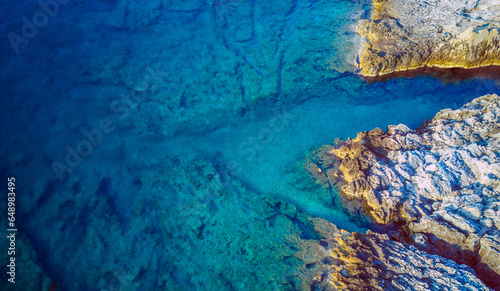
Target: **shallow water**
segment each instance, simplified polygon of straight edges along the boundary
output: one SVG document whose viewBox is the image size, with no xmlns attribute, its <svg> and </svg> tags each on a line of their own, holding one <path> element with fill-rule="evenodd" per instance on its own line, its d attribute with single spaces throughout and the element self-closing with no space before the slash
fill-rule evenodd
<svg viewBox="0 0 500 291">
<path fill-rule="evenodd" d="M 365 3 L 309 1 L 282 1 L 271 5 L 264 1 L 216 0 L 210 1 L 95 2 L 91 4 L 59 4 L 59 8 L 34 35 L 16 48 L 5 37 L 2 41 L 2 74 L 1 125 L 2 177 L 15 176 L 17 181 L 19 226 L 38 254 L 41 266 L 62 289 L 84 290 L 164 288 L 169 289 L 249 289 L 252 283 L 234 286 L 234 281 L 245 277 L 246 268 L 256 268 L 264 274 L 281 274 L 279 264 L 286 260 L 268 255 L 265 261 L 249 262 L 223 267 L 218 254 L 228 250 L 230 261 L 258 250 L 261 236 L 285 244 L 286 231 L 303 239 L 315 238 L 315 234 L 295 215 L 284 215 L 283 205 L 305 217 L 321 217 L 348 231 L 365 231 L 368 226 L 345 214 L 333 201 L 327 192 L 309 180 L 302 166 L 304 157 L 311 148 L 332 142 L 334 138 L 354 137 L 357 132 L 402 123 L 414 129 L 444 108 L 456 108 L 479 96 L 500 91 L 496 82 L 476 79 L 456 84 L 444 84 L 430 77 L 392 80 L 370 84 L 344 70 L 357 42 L 352 25 L 367 12 Z M 30 18 L 42 9 L 33 0 L 13 5 L 2 4 L 7 25 L 1 28 L 2 36 L 14 32 L 22 36 L 23 16 Z M 246 231 L 247 251 L 232 258 L 242 225 L 255 225 Z M 232 228 L 230 221 L 233 216 L 242 224 Z M 261 283 L 271 289 L 287 289 L 278 283 L 272 286 Z M 190 239 L 195 230 L 199 232 L 200 242 Z M 276 270 L 267 270 L 262 265 L 277 265 Z M 206 224 L 207 216 L 215 217 L 216 222 Z M 215 193 L 225 193 L 223 198 L 211 198 Z M 221 250 L 216 254 L 209 253 L 209 249 Z M 292 282 L 290 274 L 282 282 Z M 221 182 L 211 182 L 215 175 Z M 144 256 L 130 254 L 144 252 Z"/>
</svg>

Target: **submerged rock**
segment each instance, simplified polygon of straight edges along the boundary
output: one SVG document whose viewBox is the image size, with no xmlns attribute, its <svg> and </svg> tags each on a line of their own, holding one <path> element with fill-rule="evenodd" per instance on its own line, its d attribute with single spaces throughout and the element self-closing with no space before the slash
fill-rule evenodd
<svg viewBox="0 0 500 291">
<path fill-rule="evenodd" d="M 364 38 L 363 45 L 358 54 L 357 65 L 363 76 L 374 76 L 424 67 L 433 67 L 450 68 L 454 67 L 467 68 L 483 67 L 493 65 L 500 65 L 500 37 L 498 24 L 500 8 L 496 0 L 462 0 L 456 1 L 434 0 L 428 1 L 420 0 L 416 1 L 398 0 L 373 0 L 373 8 L 371 19 L 363 21 L 359 24 L 359 33 Z"/>
<path fill-rule="evenodd" d="M 120 179 L 88 175 L 87 179 L 101 181 L 93 185 L 82 184 L 80 176 L 74 175 L 64 184 L 50 186 L 52 191 L 45 191 L 44 203 L 38 203 L 31 209 L 22 209 L 21 218 L 28 214 L 33 218 L 24 222 L 24 230 L 36 244 L 35 251 L 52 253 L 41 264 L 42 269 L 54 272 L 58 289 L 69 290 L 303 290 L 329 289 L 356 290 L 362 288 L 389 290 L 463 287 L 473 290 L 488 290 L 470 268 L 389 239 L 387 235 L 351 233 L 339 229 L 331 223 L 303 212 L 295 205 L 249 190 L 219 164 L 195 155 L 167 157 L 142 168 L 134 163 L 127 164 Z M 45 288 L 49 284 L 41 272 L 32 274 L 32 278 L 42 277 Z M 132 196 L 123 197 L 125 187 L 134 189 Z M 47 225 L 54 226 L 50 231 L 38 231 Z"/>
<path fill-rule="evenodd" d="M 132 162 L 124 164 L 122 174 L 103 177 L 97 172 L 90 173 L 84 178 L 97 183 L 83 183 L 80 175 L 71 176 L 66 183 L 40 188 L 44 196 L 28 210 L 24 204 L 19 217 L 31 217 L 23 223 L 23 232 L 30 234 L 30 240 L 37 242 L 34 249 L 39 254 L 50 253 L 41 263 L 42 270 L 51 270 L 58 289 L 65 290 L 306 290 L 308 286 L 307 278 L 311 278 L 316 270 L 297 254 L 306 250 L 309 241 L 318 243 L 319 236 L 308 216 L 294 205 L 260 193 L 250 191 L 219 164 L 195 155 L 181 155 L 167 157 L 147 165 Z M 26 271 L 31 270 L 33 283 L 25 286 L 37 286 L 38 278 L 44 279 L 38 270 L 25 267 Z M 128 195 L 124 189 L 132 189 Z"/>
<path fill-rule="evenodd" d="M 493 286 L 497 286 L 500 273 L 500 242 L 498 234 L 500 222 L 500 96 L 493 94 L 475 99 L 458 110 L 444 109 L 431 120 L 423 124 L 416 132 L 403 125 L 389 126 L 386 132 L 380 129 L 359 133 L 355 139 L 324 146 L 312 153 L 307 162 L 308 169 L 317 168 L 324 176 L 316 180 L 327 187 L 339 190 L 343 205 L 353 214 L 361 212 L 379 224 L 405 223 L 403 236 L 414 242 L 416 246 L 472 266 L 481 271 L 479 275 Z"/>
</svg>

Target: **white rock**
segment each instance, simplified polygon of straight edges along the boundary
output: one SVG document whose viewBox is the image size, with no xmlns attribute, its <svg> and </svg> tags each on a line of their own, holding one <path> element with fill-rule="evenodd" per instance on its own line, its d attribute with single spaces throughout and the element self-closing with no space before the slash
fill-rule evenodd
<svg viewBox="0 0 500 291">
<path fill-rule="evenodd" d="M 435 172 L 437 169 L 436 165 L 435 164 L 431 164 L 425 167 L 425 171 L 431 172 Z"/>
<path fill-rule="evenodd" d="M 476 204 L 472 204 L 474 205 L 464 207 L 459 210 L 459 213 L 465 217 L 474 221 L 478 221 L 481 217 L 482 216 L 482 212 L 483 204 L 478 203 Z"/>
</svg>

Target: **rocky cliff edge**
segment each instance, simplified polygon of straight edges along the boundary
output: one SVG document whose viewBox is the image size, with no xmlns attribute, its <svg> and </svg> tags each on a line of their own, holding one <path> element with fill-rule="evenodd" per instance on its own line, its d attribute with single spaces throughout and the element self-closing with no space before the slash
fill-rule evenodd
<svg viewBox="0 0 500 291">
<path fill-rule="evenodd" d="M 356 60 L 356 65 L 363 76 L 377 76 L 395 72 L 404 71 L 424 67 L 457 68 L 472 68 L 500 65 L 500 35 L 499 31 L 500 13 L 500 3 L 495 0 L 459 0 L 455 1 L 439 0 L 373 0 L 373 7 L 370 19 L 361 21 L 358 30 L 362 38 L 362 45 Z"/>
<path fill-rule="evenodd" d="M 306 166 L 309 172 L 318 182 L 338 193 L 345 208 L 354 214 L 361 212 L 378 224 L 389 225 L 395 223 L 402 226 L 398 240 L 409 242 L 419 248 L 472 266 L 481 278 L 493 286 L 500 285 L 500 103 L 500 97 L 494 94 L 475 99 L 458 110 L 443 109 L 432 120 L 425 122 L 418 130 L 411 130 L 406 125 L 389 126 L 386 132 L 378 128 L 371 131 L 358 133 L 354 140 L 338 141 L 332 145 L 326 145 L 315 151 L 307 159 Z"/>
</svg>

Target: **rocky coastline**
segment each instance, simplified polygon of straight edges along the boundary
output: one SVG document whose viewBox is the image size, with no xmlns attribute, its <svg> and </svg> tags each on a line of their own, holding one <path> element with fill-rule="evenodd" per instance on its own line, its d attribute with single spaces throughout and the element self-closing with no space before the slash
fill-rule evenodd
<svg viewBox="0 0 500 291">
<path fill-rule="evenodd" d="M 373 0 L 373 8 L 369 19 L 359 21 L 358 32 L 361 36 L 361 45 L 355 63 L 362 76 L 371 77 L 426 67 L 451 68 L 474 68 L 500 65 L 500 35 L 498 27 L 500 7 L 495 0 L 454 1 L 434 0 L 429 1 L 419 0 L 415 1 L 395 0 Z"/>
<path fill-rule="evenodd" d="M 384 234 L 380 234 L 369 231 L 365 234 L 353 233 L 337 229 L 335 225 L 321 219 L 311 219 L 315 229 L 321 235 L 321 240 L 312 240 L 304 242 L 300 252 L 296 255 L 309 266 L 314 266 L 316 275 L 309 280 L 310 290 L 436 290 L 440 289 L 445 290 L 473 290 L 490 290 L 487 286 L 476 277 L 473 270 L 467 266 L 458 264 L 448 259 L 419 250 L 414 246 L 394 241 Z"/>
<path fill-rule="evenodd" d="M 307 158 L 306 168 L 318 183 L 332 190 L 333 195 L 338 195 L 343 206 L 353 215 L 360 214 L 381 225 L 397 225 L 400 231 L 392 235 L 392 239 L 412 245 L 430 254 L 437 254 L 461 264 L 466 264 L 472 267 L 480 278 L 492 288 L 500 288 L 500 96 L 493 94 L 478 98 L 456 110 L 444 109 L 431 120 L 427 121 L 417 130 L 411 130 L 406 125 L 389 126 L 386 132 L 378 128 L 370 131 L 358 133 L 357 137 L 346 141 L 338 140 L 333 145 L 326 145 L 316 150 Z"/>
</svg>

